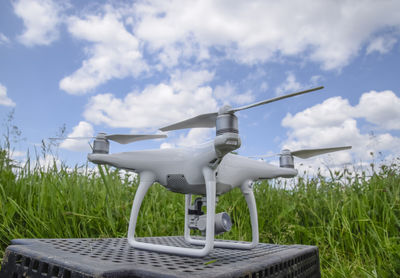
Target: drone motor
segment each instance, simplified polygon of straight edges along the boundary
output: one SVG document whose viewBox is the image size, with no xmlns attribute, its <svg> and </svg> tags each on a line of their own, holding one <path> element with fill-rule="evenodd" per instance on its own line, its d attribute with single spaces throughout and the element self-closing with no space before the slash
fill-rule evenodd
<svg viewBox="0 0 400 278">
<path fill-rule="evenodd" d="M 96 154 L 108 154 L 109 152 L 109 141 L 105 138 L 106 134 L 104 133 L 99 133 L 96 137 L 93 143 L 93 153 Z"/>
<path fill-rule="evenodd" d="M 214 141 L 214 145 L 218 158 L 222 157 L 226 154 L 237 149 L 241 146 L 241 141 L 239 136 L 238 125 L 238 120 L 236 116 L 232 113 L 227 113 L 225 114 L 219 114 L 216 119 L 216 137 Z M 232 108 L 229 106 L 222 107 L 220 112 Z"/>
<path fill-rule="evenodd" d="M 227 113 L 229 114 L 221 114 L 217 116 L 216 123 L 216 136 L 221 135 L 225 133 L 239 133 L 238 130 L 238 121 L 237 117 L 233 114 Z"/>
<path fill-rule="evenodd" d="M 292 154 L 288 149 L 284 149 L 280 155 L 280 167 L 285 168 L 294 168 L 294 159 Z"/>
</svg>

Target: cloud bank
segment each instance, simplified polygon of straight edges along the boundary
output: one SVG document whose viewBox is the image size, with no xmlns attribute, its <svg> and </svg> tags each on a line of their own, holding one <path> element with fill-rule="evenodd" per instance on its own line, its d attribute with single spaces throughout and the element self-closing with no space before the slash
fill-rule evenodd
<svg viewBox="0 0 400 278">
<path fill-rule="evenodd" d="M 6 106 L 10 106 L 12 107 L 16 105 L 7 95 L 7 88 L 1 84 L 0 85 L 0 105 Z"/>
<path fill-rule="evenodd" d="M 62 141 L 60 145 L 60 148 L 67 149 L 67 150 L 84 152 L 91 152 L 90 147 L 88 143 L 91 139 L 83 140 L 85 139 L 79 140 L 81 139 L 67 139 L 63 141 Z M 94 131 L 93 126 L 89 123 L 84 121 L 80 121 L 78 125 L 74 127 L 72 132 L 65 137 L 93 137 L 94 135 Z"/>
<path fill-rule="evenodd" d="M 86 120 L 98 125 L 104 124 L 111 127 L 123 127 L 137 130 L 152 129 L 158 128 L 164 125 L 203 113 L 217 111 L 217 103 L 213 96 L 212 88 L 206 84 L 213 78 L 213 74 L 207 71 L 188 71 L 186 72 L 176 72 L 169 82 L 150 85 L 140 92 L 133 92 L 129 93 L 123 98 L 119 98 L 110 93 L 106 94 L 100 94 L 92 97 L 86 107 L 84 114 Z"/>
<path fill-rule="evenodd" d="M 307 148 L 352 145 L 353 147 L 352 151 L 358 159 L 368 161 L 371 157 L 371 153 L 375 154 L 387 152 L 392 153 L 400 153 L 400 138 L 390 134 L 388 131 L 400 130 L 400 125 L 398 119 L 400 119 L 400 99 L 392 90 L 378 92 L 374 91 L 367 92 L 361 95 L 358 105 L 351 105 L 348 100 L 341 97 L 335 97 L 327 99 L 323 103 L 315 105 L 293 115 L 288 113 L 282 121 L 282 125 L 288 129 L 288 140 L 283 144 L 284 148 L 295 150 L 303 148 Z M 332 154 L 338 164 L 354 162 L 348 152 Z M 365 124 L 361 124 L 364 120 Z"/>
<path fill-rule="evenodd" d="M 176 67 L 194 63 L 207 68 L 225 60 L 247 65 L 263 64 L 267 62 L 294 59 L 295 61 L 317 63 L 324 70 L 339 70 L 349 64 L 351 60 L 363 53 L 362 49 L 366 48 L 365 53 L 387 53 L 397 42 L 398 33 L 400 29 L 400 18 L 397 12 L 400 8 L 400 1 L 313 1 L 304 5 L 303 1 L 239 1 L 231 2 L 204 0 L 199 1 L 139 1 L 131 5 L 125 4 L 106 5 L 98 12 L 85 14 L 81 16 L 70 16 L 66 23 L 71 36 L 86 43 L 86 58 L 78 69 L 60 81 L 60 89 L 72 94 L 82 94 L 90 92 L 98 86 L 114 78 L 138 77 L 142 74 L 173 69 Z M 379 31 L 385 35 L 376 36 Z"/>
<path fill-rule="evenodd" d="M 72 94 L 81 94 L 89 92 L 98 86 L 114 78 L 123 78 L 129 76 L 136 76 L 142 72 L 147 70 L 146 62 L 142 59 L 142 53 L 140 52 L 138 39 L 126 30 L 120 15 L 116 12 L 109 12 L 101 16 L 89 15 L 83 18 L 73 16 L 68 19 L 68 30 L 72 36 L 90 43 L 90 46 L 86 48 L 87 59 L 82 62 L 82 66 L 71 75 L 64 78 L 60 81 L 60 88 L 65 91 Z"/>
<path fill-rule="evenodd" d="M 15 14 L 23 20 L 24 26 L 24 30 L 22 34 L 18 36 L 18 40 L 23 44 L 30 47 L 37 45 L 48 45 L 58 39 L 59 35 L 59 26 L 62 21 L 61 13 L 62 9 L 61 5 L 54 1 L 48 0 L 20 0 L 13 2 Z"/>
</svg>

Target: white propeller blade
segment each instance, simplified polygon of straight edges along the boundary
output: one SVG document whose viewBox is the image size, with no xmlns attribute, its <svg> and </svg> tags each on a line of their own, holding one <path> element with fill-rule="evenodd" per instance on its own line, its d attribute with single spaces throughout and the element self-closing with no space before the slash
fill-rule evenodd
<svg viewBox="0 0 400 278">
<path fill-rule="evenodd" d="M 203 114 L 197 116 L 177 123 L 161 128 L 159 129 L 162 131 L 167 131 L 183 129 L 190 128 L 210 128 L 215 127 L 218 114 L 217 112 L 213 113 Z"/>
<path fill-rule="evenodd" d="M 168 136 L 164 135 L 140 135 L 122 134 L 114 134 L 110 135 L 106 135 L 105 138 L 109 140 L 111 140 L 117 142 L 121 144 L 127 144 L 133 142 L 144 140 L 161 138 L 165 138 Z"/>
<path fill-rule="evenodd" d="M 202 114 L 174 124 L 160 128 L 161 131 L 168 131 L 181 129 L 192 128 L 211 128 L 216 126 L 216 120 L 219 113 L 217 111 L 212 113 Z M 266 104 L 287 98 L 303 94 L 322 89 L 325 88 L 322 86 L 314 88 L 298 92 L 277 97 L 255 103 L 237 108 L 231 108 L 227 110 L 222 114 L 229 113 L 235 113 L 235 112 L 247 109 Z"/>
<path fill-rule="evenodd" d="M 165 138 L 168 136 L 166 135 L 151 135 L 139 134 L 141 135 L 133 134 L 111 134 L 109 135 L 104 135 L 104 137 L 103 138 L 117 142 L 121 144 L 127 144 L 133 142 L 144 140 L 161 138 Z M 55 138 L 48 138 L 51 140 L 62 140 L 71 139 L 75 140 L 90 139 L 95 139 L 96 137 L 97 136 L 93 136 L 89 137 L 75 137 Z"/>
<path fill-rule="evenodd" d="M 302 91 L 277 97 L 262 101 L 252 104 L 244 106 L 237 108 L 233 108 L 228 111 L 230 112 L 235 112 L 251 108 L 262 105 L 266 104 L 280 100 L 291 97 L 307 93 L 322 89 L 325 87 L 321 86 L 319 87 L 318 87 Z"/>
<path fill-rule="evenodd" d="M 299 150 L 291 152 L 292 155 L 300 158 L 304 159 L 319 155 L 343 150 L 349 149 L 353 148 L 350 146 L 345 146 L 341 147 L 326 148 L 312 149 L 307 149 Z"/>
<path fill-rule="evenodd" d="M 75 140 L 92 139 L 96 137 L 91 136 L 89 137 L 51 137 L 47 139 L 52 140 L 64 140 L 68 139 Z"/>
<path fill-rule="evenodd" d="M 351 146 L 344 146 L 340 147 L 325 148 L 311 149 L 303 149 L 291 152 L 289 153 L 293 156 L 298 157 L 304 159 L 311 158 L 311 157 L 319 155 L 343 150 L 350 149 L 353 147 Z M 270 155 L 248 156 L 251 158 L 268 158 L 283 155 L 281 154 L 274 154 Z"/>
</svg>

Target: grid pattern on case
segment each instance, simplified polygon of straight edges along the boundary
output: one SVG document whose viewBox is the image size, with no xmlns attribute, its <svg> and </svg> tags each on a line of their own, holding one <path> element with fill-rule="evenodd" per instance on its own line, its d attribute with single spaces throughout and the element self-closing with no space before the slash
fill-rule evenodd
<svg viewBox="0 0 400 278">
<path fill-rule="evenodd" d="M 235 266 L 238 262 L 250 261 L 255 258 L 266 256 L 286 250 L 291 246 L 268 244 L 259 244 L 254 250 L 244 250 L 215 248 L 208 257 L 200 258 L 194 258 L 146 251 L 134 249 L 130 246 L 125 238 L 105 238 L 103 239 L 42 239 L 37 241 L 64 253 L 78 256 L 82 256 L 95 261 L 106 263 L 140 265 L 144 267 L 152 267 L 156 268 L 161 272 L 165 270 L 183 274 L 191 274 L 208 273 L 214 269 L 228 269 Z M 313 252 L 292 257 L 274 264 L 266 268 L 262 268 L 253 273 L 237 276 L 243 278 L 257 277 L 261 278 L 274 277 L 319 277 L 319 261 L 317 252 Z M 73 271 L 54 264 L 48 263 L 15 253 L 15 270 L 12 274 L 12 278 L 33 277 L 61 277 L 65 278 L 82 277 L 90 277 L 80 274 L 77 276 Z M 194 248 L 185 242 L 182 237 L 154 237 L 152 238 L 139 238 L 138 240 L 156 244 Z"/>
<path fill-rule="evenodd" d="M 55 248 L 66 252 L 75 253 L 97 259 L 119 263 L 134 263 L 147 265 L 151 265 L 157 267 L 165 267 L 169 269 L 181 269 L 184 271 L 187 269 L 193 269 L 197 271 L 207 269 L 228 265 L 258 257 L 263 256 L 284 250 L 288 247 L 283 245 L 260 244 L 258 248 L 254 249 L 250 252 L 247 250 L 216 248 L 209 256 L 202 258 L 196 258 L 179 256 L 147 251 L 138 250 L 131 247 L 128 243 L 126 239 L 114 238 L 108 238 L 104 239 L 77 239 L 72 241 L 68 239 L 64 240 L 43 240 L 51 244 Z M 191 248 L 202 248 L 200 247 L 187 244 L 181 237 L 154 237 L 152 238 L 139 238 L 138 240 L 150 243 Z M 214 263 L 204 264 L 211 261 Z"/>
</svg>

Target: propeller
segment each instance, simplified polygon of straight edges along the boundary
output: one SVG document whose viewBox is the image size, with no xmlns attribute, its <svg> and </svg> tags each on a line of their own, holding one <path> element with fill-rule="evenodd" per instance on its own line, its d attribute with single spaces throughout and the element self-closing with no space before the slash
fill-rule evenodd
<svg viewBox="0 0 400 278">
<path fill-rule="evenodd" d="M 297 157 L 304 159 L 310 158 L 314 156 L 338 151 L 350 149 L 353 147 L 351 146 L 344 146 L 340 147 L 325 148 L 311 149 L 304 149 L 291 152 L 291 155 Z"/>
<path fill-rule="evenodd" d="M 164 135 L 159 135 L 155 134 L 151 135 L 141 134 L 112 134 L 108 135 L 104 133 L 100 133 L 96 136 L 82 137 L 75 137 L 53 138 L 48 138 L 51 140 L 60 140 L 71 139 L 75 140 L 88 139 L 105 139 L 109 140 L 114 141 L 121 144 L 127 144 L 133 142 L 144 140 L 163 138 L 165 138 L 168 136 Z"/>
<path fill-rule="evenodd" d="M 278 155 L 280 156 L 285 155 L 291 155 L 300 158 L 305 159 L 309 158 L 323 154 L 344 150 L 350 149 L 353 147 L 351 146 L 343 146 L 339 147 L 323 148 L 307 149 L 303 149 L 295 151 L 283 150 L 282 153 L 278 154 L 261 156 L 250 156 L 253 157 L 257 157 L 261 158 L 272 157 Z"/>
<path fill-rule="evenodd" d="M 193 117 L 183 121 L 177 122 L 177 123 L 160 128 L 161 131 L 169 131 L 190 128 L 209 128 L 216 127 L 216 122 L 219 115 L 229 114 L 233 114 L 236 112 L 247 109 L 266 104 L 270 103 L 287 98 L 319 90 L 325 88 L 322 86 L 310 89 L 285 95 L 273 98 L 237 108 L 233 108 L 227 105 L 220 108 L 218 112 L 203 114 Z"/>
</svg>

